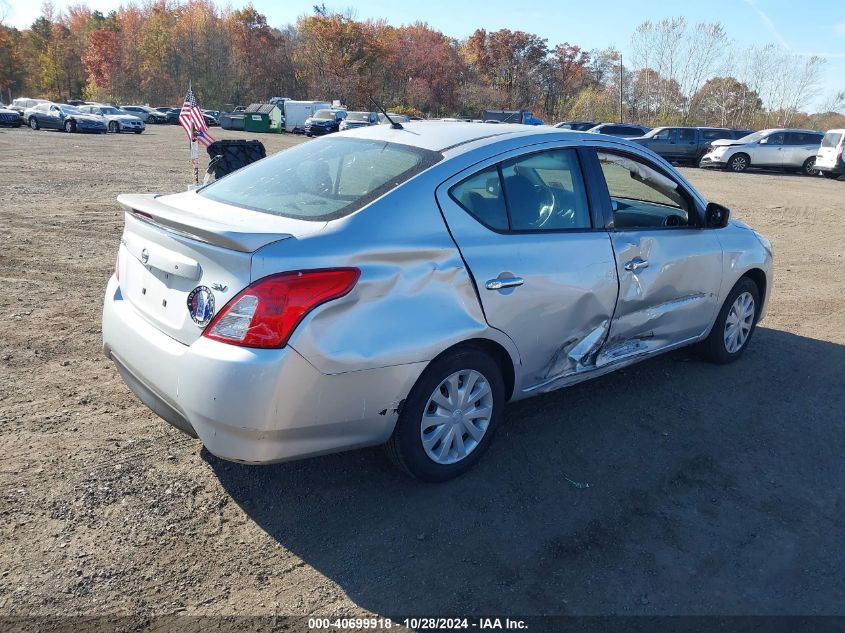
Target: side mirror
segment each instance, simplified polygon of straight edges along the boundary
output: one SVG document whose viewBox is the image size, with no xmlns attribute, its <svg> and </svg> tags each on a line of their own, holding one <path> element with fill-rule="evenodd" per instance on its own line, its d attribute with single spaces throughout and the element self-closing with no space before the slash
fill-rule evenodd
<svg viewBox="0 0 845 633">
<path fill-rule="evenodd" d="M 762 138 L 759 142 L 759 144 L 768 144 L 769 140 L 767 136 L 766 138 Z"/>
<path fill-rule="evenodd" d="M 730 218 L 730 209 L 717 203 L 709 202 L 705 210 L 705 228 L 723 228 L 727 226 Z"/>
</svg>

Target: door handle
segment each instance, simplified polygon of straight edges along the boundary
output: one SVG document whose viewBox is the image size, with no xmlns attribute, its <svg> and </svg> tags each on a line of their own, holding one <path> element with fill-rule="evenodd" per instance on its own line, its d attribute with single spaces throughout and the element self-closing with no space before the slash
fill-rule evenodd
<svg viewBox="0 0 845 633">
<path fill-rule="evenodd" d="M 499 290 L 523 285 L 525 279 L 518 277 L 512 277 L 508 278 L 498 278 L 489 280 L 484 283 L 487 290 Z"/>
<path fill-rule="evenodd" d="M 631 260 L 624 265 L 624 270 L 637 273 L 639 270 L 647 268 L 649 264 L 648 261 L 644 260 L 638 257 Z"/>
</svg>

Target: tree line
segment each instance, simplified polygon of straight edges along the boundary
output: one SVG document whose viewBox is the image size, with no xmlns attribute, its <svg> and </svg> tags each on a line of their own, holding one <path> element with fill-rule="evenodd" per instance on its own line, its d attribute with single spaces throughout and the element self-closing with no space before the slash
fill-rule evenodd
<svg viewBox="0 0 845 633">
<path fill-rule="evenodd" d="M 476 31 L 464 39 L 452 38 L 420 22 L 396 27 L 383 20 L 357 20 L 353 14 L 334 12 L 319 4 L 292 24 L 274 28 L 251 4 L 239 9 L 221 8 L 211 0 L 133 0 L 106 15 L 81 4 L 57 12 L 48 2 L 30 28 L 21 30 L 4 25 L 0 11 L 0 100 L 22 95 L 60 100 L 77 99 L 158 105 L 180 105 L 189 83 L 207 109 L 263 101 L 275 95 L 304 99 L 338 99 L 351 107 L 369 109 L 371 97 L 391 109 L 422 115 L 477 118 L 484 109 L 528 109 L 551 123 L 566 119 L 608 121 L 623 119 L 649 125 L 674 124 L 750 127 L 805 125 L 821 128 L 844 124 L 845 92 L 830 95 L 819 112 L 811 115 L 803 111 L 817 96 L 825 59 L 794 54 L 772 45 L 739 50 L 719 23 L 688 24 L 682 17 L 641 24 L 632 34 L 630 58 L 623 59 L 616 48 L 586 50 L 570 42 L 552 44 L 545 38 L 518 30 Z"/>
</svg>

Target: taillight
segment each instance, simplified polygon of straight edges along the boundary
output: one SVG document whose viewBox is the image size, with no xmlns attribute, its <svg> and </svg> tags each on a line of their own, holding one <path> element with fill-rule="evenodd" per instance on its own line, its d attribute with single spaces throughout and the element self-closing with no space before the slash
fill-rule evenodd
<svg viewBox="0 0 845 633">
<path fill-rule="evenodd" d="M 258 280 L 236 295 L 213 319 L 204 331 L 203 336 L 218 341 L 241 346 L 263 348 L 278 348 L 284 346 L 299 323 L 308 313 L 321 304 L 344 296 L 355 286 L 361 271 L 355 267 L 287 272 L 273 275 Z"/>
<path fill-rule="evenodd" d="M 119 270 L 120 252 L 118 248 L 118 251 L 115 264 L 115 269 L 114 273 L 118 282 L 120 281 Z"/>
</svg>

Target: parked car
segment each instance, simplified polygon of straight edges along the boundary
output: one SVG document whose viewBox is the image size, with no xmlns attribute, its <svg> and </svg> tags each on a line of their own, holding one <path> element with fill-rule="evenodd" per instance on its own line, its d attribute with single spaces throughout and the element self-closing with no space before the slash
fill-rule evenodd
<svg viewBox="0 0 845 633">
<path fill-rule="evenodd" d="M 344 119 L 339 125 L 339 130 L 341 131 L 379 124 L 379 118 L 378 113 L 374 112 L 356 111 L 350 111 Z"/>
<path fill-rule="evenodd" d="M 680 162 L 697 166 L 701 158 L 708 152 L 713 141 L 725 139 L 739 139 L 753 132 L 749 130 L 737 130 L 726 128 L 694 127 L 659 127 L 651 130 L 643 136 L 629 139 L 648 148 L 668 160 Z"/>
<path fill-rule="evenodd" d="M 317 136 L 339 131 L 340 124 L 346 117 L 346 110 L 320 109 L 305 120 L 304 131 L 307 136 Z"/>
<path fill-rule="evenodd" d="M 711 145 L 711 150 L 701 159 L 700 166 L 706 168 L 719 168 L 741 173 L 749 168 L 760 168 L 799 171 L 807 175 L 818 175 L 815 165 L 816 158 L 824 133 L 811 130 L 778 128 L 780 129 L 768 129 L 753 133 L 737 140 L 716 140 Z"/>
<path fill-rule="evenodd" d="M 140 118 L 111 106 L 99 104 L 93 105 L 88 105 L 78 106 L 78 110 L 83 113 L 95 115 L 103 117 L 107 124 L 108 130 L 113 133 L 118 133 L 126 131 L 141 134 L 145 129 L 145 124 Z"/>
<path fill-rule="evenodd" d="M 529 111 L 519 110 L 515 111 L 497 110 L 485 110 L 482 115 L 482 119 L 486 122 L 496 121 L 500 123 L 520 123 L 526 125 L 544 125 L 544 121 L 538 118 L 534 117 L 533 113 Z"/>
<path fill-rule="evenodd" d="M 647 127 L 633 124 L 611 123 L 603 123 L 586 130 L 587 132 L 615 136 L 628 139 L 642 136 L 651 129 Z"/>
<path fill-rule="evenodd" d="M 44 99 L 36 99 L 21 97 L 13 100 L 9 107 L 9 108 L 18 112 L 23 117 L 25 111 L 30 108 L 34 107 L 39 104 L 45 103 L 49 103 L 49 101 Z"/>
<path fill-rule="evenodd" d="M 726 364 L 741 357 L 766 310 L 772 282 L 771 243 L 742 222 L 730 221 L 728 208 L 707 201 L 669 163 L 633 142 L 515 124 L 409 122 L 401 134 L 385 125 L 372 126 L 298 145 L 243 168 L 203 188 L 171 195 L 124 195 L 118 198 L 126 216 L 114 274 L 108 282 L 103 313 L 103 348 L 130 387 L 157 415 L 199 439 L 217 457 L 249 463 L 276 462 L 385 442 L 397 466 L 423 480 L 448 480 L 478 461 L 502 420 L 504 404 L 577 383 L 681 346 L 696 344 L 713 361 Z"/>
<path fill-rule="evenodd" d="M 63 130 L 68 133 L 79 132 L 107 133 L 107 127 L 105 119 L 100 116 L 82 112 L 74 106 L 47 102 L 39 104 L 25 111 L 24 117 L 31 129 L 36 130 L 41 128 Z"/>
<path fill-rule="evenodd" d="M 209 127 L 214 126 L 219 126 L 220 124 L 219 119 L 220 115 L 220 111 L 212 110 L 203 110 L 203 113 L 206 123 Z"/>
<path fill-rule="evenodd" d="M 387 114 L 393 122 L 399 123 L 403 123 L 408 122 L 413 119 L 407 115 L 388 112 Z M 379 124 L 389 124 L 390 122 L 387 117 L 384 113 L 378 113 Z M 421 118 L 416 120 L 422 120 Z"/>
<path fill-rule="evenodd" d="M 141 106 L 129 105 L 127 106 L 120 106 L 120 109 L 136 116 L 142 120 L 146 124 L 163 124 L 168 122 L 168 116 L 148 106 Z"/>
<path fill-rule="evenodd" d="M 178 124 L 178 118 L 181 111 L 179 108 L 169 107 L 158 107 L 154 109 L 161 114 L 165 116 L 167 124 Z"/>
<path fill-rule="evenodd" d="M 0 107 L 0 126 L 16 127 L 20 127 L 23 122 L 21 115 L 15 110 L 4 107 Z"/>
<path fill-rule="evenodd" d="M 828 178 L 836 179 L 845 173 L 845 157 L 842 155 L 845 150 L 845 129 L 834 129 L 828 131 L 824 136 L 818 151 L 815 163 L 815 168 L 824 176 Z"/>
<path fill-rule="evenodd" d="M 577 131 L 587 131 L 599 124 L 597 122 L 581 121 L 565 121 L 559 123 L 554 126 L 556 128 Z"/>
</svg>

